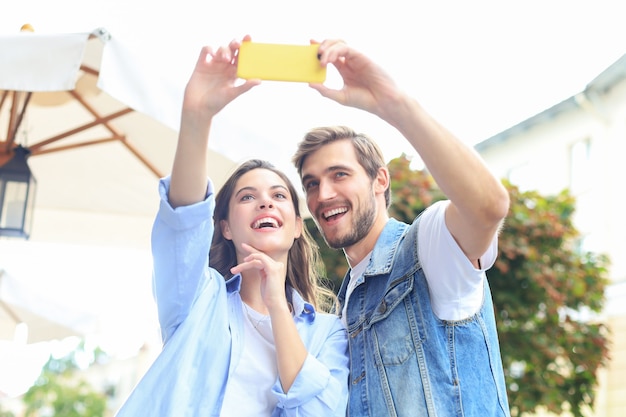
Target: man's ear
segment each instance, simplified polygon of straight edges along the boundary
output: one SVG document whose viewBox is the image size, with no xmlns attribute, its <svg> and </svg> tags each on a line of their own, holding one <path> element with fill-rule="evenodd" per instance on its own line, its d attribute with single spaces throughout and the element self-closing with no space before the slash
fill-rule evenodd
<svg viewBox="0 0 626 417">
<path fill-rule="evenodd" d="M 220 220 L 220 226 L 222 234 L 226 240 L 232 240 L 232 234 L 231 234 L 229 226 L 228 221 L 224 220 Z"/>
<path fill-rule="evenodd" d="M 386 189 L 390 187 L 390 176 L 389 171 L 387 167 L 379 167 L 377 175 L 374 181 L 374 190 L 376 194 L 385 194 Z"/>
</svg>

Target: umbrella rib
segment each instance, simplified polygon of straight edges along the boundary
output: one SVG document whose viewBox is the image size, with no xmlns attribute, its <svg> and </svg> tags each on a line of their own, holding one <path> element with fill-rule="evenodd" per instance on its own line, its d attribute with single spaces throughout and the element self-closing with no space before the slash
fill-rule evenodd
<svg viewBox="0 0 626 417">
<path fill-rule="evenodd" d="M 45 146 L 62 139 L 93 127 L 124 115 L 129 113 L 133 111 L 131 108 L 127 108 L 111 114 L 105 117 L 100 118 L 92 122 L 83 125 L 55 136 L 32 145 L 28 148 L 34 153 L 35 151 L 40 152 L 39 149 Z"/>
<path fill-rule="evenodd" d="M 11 92 L 12 91 L 4 90 L 0 99 L 0 111 L 4 105 L 5 101 L 6 103 L 7 98 Z M 7 131 L 7 141 L 8 139 L 9 134 L 10 130 L 10 126 Z M 0 140 L 0 141 L 4 141 L 5 140 Z"/>
<path fill-rule="evenodd" d="M 135 146 L 128 142 L 126 136 L 115 128 L 109 122 L 134 111 L 133 109 L 128 107 L 104 117 L 96 111 L 76 90 L 71 90 L 67 92 L 72 95 L 96 120 L 86 123 L 68 131 L 40 141 L 30 146 L 31 155 L 39 155 L 119 140 L 133 154 L 157 177 L 163 177 L 163 173 L 142 154 Z M 15 141 L 15 137 L 22 120 L 32 93 L 28 92 L 20 114 L 18 114 L 17 107 L 18 92 L 5 91 L 0 100 L 0 109 L 6 100 L 8 94 L 13 93 L 13 103 L 10 116 L 8 130 L 8 137 L 5 144 L 6 154 Z M 62 146 L 49 147 L 47 146 L 76 134 L 99 125 L 101 125 L 111 132 L 113 136 L 109 138 L 96 139 Z M 99 75 L 99 71 L 85 65 L 81 65 L 81 71 L 95 75 Z"/>
<path fill-rule="evenodd" d="M 122 140 L 122 142 L 127 148 L 129 150 L 151 171 L 159 178 L 164 177 L 163 173 L 158 170 L 147 158 L 140 153 L 138 149 L 137 149 L 126 140 Z"/>
<path fill-rule="evenodd" d="M 7 313 L 13 321 L 17 324 L 21 323 L 22 321 L 13 310 L 9 307 L 7 303 L 6 303 L 2 300 L 0 300 L 0 305 Z"/>
<path fill-rule="evenodd" d="M 102 124 L 112 133 L 119 138 L 129 151 L 135 155 L 143 164 L 159 178 L 163 176 L 163 173 L 158 170 L 140 151 L 126 140 L 126 136 L 118 132 L 114 127 L 103 121 Z M 73 90 L 69 93 L 86 108 L 92 115 L 98 119 L 101 117 L 96 110 L 90 106 L 76 90 Z M 98 72 L 87 67 L 83 68 L 86 72 L 93 71 L 94 74 L 98 74 Z"/>
<path fill-rule="evenodd" d="M 31 97 L 32 93 L 28 92 L 24 100 L 21 110 L 18 110 L 20 92 L 12 91 L 12 104 L 10 113 L 6 139 L 4 153 L 9 153 L 15 141 L 16 135 Z M 3 96 L 0 106 L 3 104 L 9 92 L 7 91 Z"/>
<path fill-rule="evenodd" d="M 102 115 L 97 112 L 93 107 L 88 104 L 80 94 L 74 90 L 68 91 L 88 112 L 101 124 L 108 130 L 115 135 L 121 135 L 115 128 L 108 123 L 109 119 L 102 118 Z"/>
<path fill-rule="evenodd" d="M 74 90 L 68 92 L 76 99 L 81 105 L 95 117 L 97 122 L 107 128 L 114 136 L 116 138 L 122 142 L 130 152 L 134 154 L 145 166 L 159 178 L 164 175 L 136 148 L 126 140 L 126 136 L 119 132 L 114 127 L 106 122 L 114 118 L 102 118 L 100 114 L 83 99 L 83 97 Z M 127 110 L 134 111 L 128 107 Z M 84 143 L 88 145 L 93 143 Z M 117 118 L 124 114 L 120 114 Z M 80 144 L 75 146 L 81 146 Z"/>
<path fill-rule="evenodd" d="M 78 143 L 71 144 L 67 145 L 44 149 L 38 149 L 34 152 L 32 152 L 32 155 L 41 155 L 55 152 L 77 148 L 82 147 L 99 144 L 115 141 L 125 141 L 123 137 L 116 136 L 109 138 L 95 139 Z"/>
<path fill-rule="evenodd" d="M 14 128 L 8 141 L 6 150 L 8 151 L 10 146 L 14 144 L 17 133 L 19 128 L 21 124 L 29 102 L 32 96 L 32 92 L 27 92 L 24 101 L 23 105 L 17 116 L 16 122 Z"/>
<path fill-rule="evenodd" d="M 10 111 L 8 127 L 7 132 L 7 137 L 4 152 L 8 153 L 12 144 L 14 140 L 14 132 L 16 131 L 14 128 L 16 119 L 17 109 L 17 100 L 19 96 L 19 93 L 15 91 L 12 91 L 12 105 Z"/>
<path fill-rule="evenodd" d="M 95 76 L 98 77 L 99 77 L 99 71 L 93 68 L 83 64 L 83 65 L 80 66 L 80 69 L 85 72 Z"/>
</svg>

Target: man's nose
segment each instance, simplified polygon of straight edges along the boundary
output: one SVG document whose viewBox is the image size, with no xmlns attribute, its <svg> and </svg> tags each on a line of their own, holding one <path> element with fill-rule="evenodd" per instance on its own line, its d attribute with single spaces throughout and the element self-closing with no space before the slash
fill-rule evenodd
<svg viewBox="0 0 626 417">
<path fill-rule="evenodd" d="M 332 199 L 336 194 L 333 185 L 328 181 L 320 181 L 319 185 L 319 189 L 318 198 L 320 201 Z"/>
</svg>

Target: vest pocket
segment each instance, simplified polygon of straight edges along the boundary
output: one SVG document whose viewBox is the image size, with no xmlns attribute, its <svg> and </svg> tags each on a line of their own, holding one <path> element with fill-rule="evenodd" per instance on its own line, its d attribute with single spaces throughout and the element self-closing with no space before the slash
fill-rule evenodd
<svg viewBox="0 0 626 417">
<path fill-rule="evenodd" d="M 373 325 L 379 321 L 387 319 L 398 305 L 403 302 L 413 289 L 413 276 L 407 276 L 392 282 L 384 297 L 379 303 L 374 311 L 373 311 L 369 320 L 370 325 Z M 369 290 L 375 292 L 378 288 L 371 286 Z"/>
<path fill-rule="evenodd" d="M 400 365 L 402 364 L 413 355 L 414 350 L 411 334 L 402 335 L 398 335 L 392 339 L 388 338 L 382 337 L 377 334 L 377 344 L 379 348 L 381 361 L 384 366 L 395 365 Z"/>
<path fill-rule="evenodd" d="M 397 281 L 397 284 L 391 287 L 372 315 L 370 321 L 371 329 L 374 339 L 375 348 L 378 356 L 383 365 L 399 365 L 403 363 L 413 355 L 416 343 L 421 343 L 421 339 L 416 329 L 418 328 L 411 302 L 411 291 L 413 287 L 413 276 Z"/>
</svg>

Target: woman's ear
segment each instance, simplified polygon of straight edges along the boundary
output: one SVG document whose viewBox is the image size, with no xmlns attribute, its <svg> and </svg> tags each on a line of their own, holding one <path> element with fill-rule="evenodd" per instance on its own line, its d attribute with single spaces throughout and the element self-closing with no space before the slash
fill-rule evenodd
<svg viewBox="0 0 626 417">
<path fill-rule="evenodd" d="M 303 229 L 304 225 L 303 220 L 301 217 L 297 216 L 296 219 L 295 230 L 295 234 L 294 239 L 298 239 L 302 234 Z"/>
<path fill-rule="evenodd" d="M 230 230 L 229 225 L 227 220 L 220 220 L 220 226 L 222 234 L 226 240 L 232 240 L 232 235 Z"/>
</svg>

